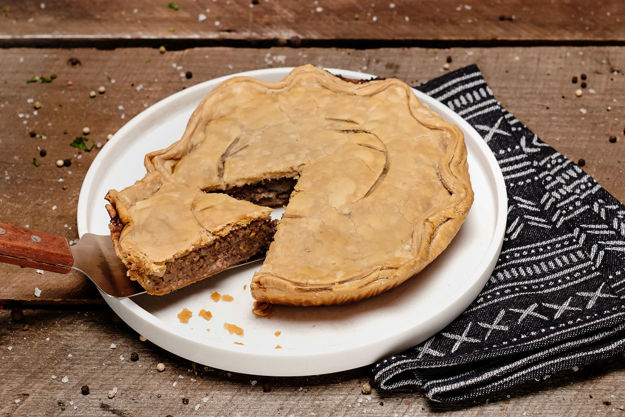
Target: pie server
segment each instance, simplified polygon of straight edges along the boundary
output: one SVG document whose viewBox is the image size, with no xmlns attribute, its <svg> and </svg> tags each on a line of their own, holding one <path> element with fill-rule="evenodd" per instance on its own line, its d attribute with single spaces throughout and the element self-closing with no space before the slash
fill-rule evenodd
<svg viewBox="0 0 625 417">
<path fill-rule="evenodd" d="M 77 244 L 70 246 L 65 238 L 61 236 L 19 227 L 0 222 L 0 262 L 61 273 L 68 273 L 73 269 L 79 271 L 91 280 L 100 290 L 109 295 L 122 298 L 135 296 L 146 292 L 141 286 L 126 276 L 126 268 L 115 253 L 110 236 L 85 233 Z M 259 257 L 253 259 L 229 268 L 230 269 L 258 261 Z"/>
</svg>

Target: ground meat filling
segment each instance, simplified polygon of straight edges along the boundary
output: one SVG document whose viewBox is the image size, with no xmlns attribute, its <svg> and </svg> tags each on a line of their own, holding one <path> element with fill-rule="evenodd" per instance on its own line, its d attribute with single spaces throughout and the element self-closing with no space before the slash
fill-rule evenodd
<svg viewBox="0 0 625 417">
<path fill-rule="evenodd" d="M 257 255 L 264 255 L 274 237 L 276 222 L 272 221 L 256 220 L 246 226 L 232 231 L 225 236 L 214 241 L 211 245 L 197 249 L 166 264 L 166 271 L 163 277 L 148 275 L 150 293 L 159 294 L 164 294 L 195 282 L 224 270 L 232 266 L 243 262 Z"/>
<path fill-rule="evenodd" d="M 249 184 L 228 189 L 223 192 L 237 199 L 246 200 L 259 205 L 276 208 L 285 206 L 288 202 L 297 180 L 293 178 L 278 178 L 280 179 L 265 180 L 255 184 Z"/>
</svg>

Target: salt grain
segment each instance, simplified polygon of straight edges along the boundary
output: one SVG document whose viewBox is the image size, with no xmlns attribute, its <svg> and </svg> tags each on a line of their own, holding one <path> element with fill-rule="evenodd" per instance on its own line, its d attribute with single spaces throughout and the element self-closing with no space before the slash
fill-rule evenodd
<svg viewBox="0 0 625 417">
<path fill-rule="evenodd" d="M 580 108 L 579 110 L 581 114 L 585 114 L 583 115 L 587 114 L 587 110 L 584 108 Z"/>
<path fill-rule="evenodd" d="M 198 20 L 201 22 L 206 20 L 207 18 L 208 17 L 204 14 L 199 14 L 198 16 Z"/>
<path fill-rule="evenodd" d="M 35 297 L 39 298 L 40 297 L 42 292 L 39 288 L 35 287 L 34 292 Z M 40 273 L 43 274 L 43 271 Z"/>
<path fill-rule="evenodd" d="M 117 347 L 118 346 L 114 343 L 111 343 L 110 345 L 110 349 L 116 349 Z"/>
<path fill-rule="evenodd" d="M 8 346 L 7 349 L 10 351 L 12 351 L 13 347 L 12 346 Z"/>
<path fill-rule="evenodd" d="M 396 7 L 395 3 L 389 3 L 389 8 L 393 9 L 394 8 Z"/>
<path fill-rule="evenodd" d="M 67 376 L 64 376 L 61 380 L 62 383 L 67 383 L 69 380 Z"/>
<path fill-rule="evenodd" d="M 209 401 L 209 397 L 203 397 L 202 399 L 202 403 L 203 402 L 205 403 Z"/>
<path fill-rule="evenodd" d="M 43 275 L 44 273 L 44 271 L 40 269 L 36 269 L 36 273 Z M 35 292 L 37 292 L 36 290 Z"/>
<path fill-rule="evenodd" d="M 323 8 L 322 7 L 318 7 L 314 10 L 318 13 L 319 13 L 323 11 Z"/>
</svg>

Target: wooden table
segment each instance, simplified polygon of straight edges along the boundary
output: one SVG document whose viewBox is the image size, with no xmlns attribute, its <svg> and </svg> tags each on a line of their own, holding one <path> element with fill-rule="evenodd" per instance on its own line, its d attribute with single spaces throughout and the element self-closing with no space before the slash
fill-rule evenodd
<svg viewBox="0 0 625 417">
<path fill-rule="evenodd" d="M 625 47 L 625 3 L 615 0 L 594 5 L 578 0 L 545 5 L 543 1 L 425 1 L 415 4 L 405 1 L 314 1 L 304 5 L 294 1 L 179 0 L 176 6 L 164 2 L 110 0 L 106 2 L 6 0 L 0 7 L 0 221 L 52 232 L 76 240 L 76 205 L 83 177 L 107 137 L 148 106 L 181 89 L 221 75 L 258 68 L 311 64 L 364 71 L 386 77 L 397 77 L 414 85 L 470 63 L 477 63 L 500 102 L 548 143 L 574 161 L 585 159 L 584 169 L 619 200 L 625 203 Z M 421 393 L 361 395 L 361 385 L 369 379 L 367 368 L 311 378 L 266 378 L 233 374 L 193 365 L 145 341 L 117 319 L 80 274 L 60 275 L 0 265 L 0 374 L 4 377 L 0 391 L 0 415 L 286 415 L 424 415 L 436 413 L 463 415 L 591 415 L 625 413 L 625 365 L 621 357 L 514 389 L 488 399 L 454 405 L 429 403 Z M 88 126 L 90 139 L 98 145 L 89 153 L 68 146 Z M 71 166 L 56 167 L 58 159 L 71 161 Z M 166 364 L 166 372 L 156 372 L 157 362 Z M 81 386 L 89 385 L 90 395 L 81 395 Z M 112 400 L 106 394 L 116 386 L 118 391 Z M 582 88 L 580 74 L 586 74 L 586 88 Z M 130 361 L 132 351 L 138 353 L 139 361 Z"/>
</svg>

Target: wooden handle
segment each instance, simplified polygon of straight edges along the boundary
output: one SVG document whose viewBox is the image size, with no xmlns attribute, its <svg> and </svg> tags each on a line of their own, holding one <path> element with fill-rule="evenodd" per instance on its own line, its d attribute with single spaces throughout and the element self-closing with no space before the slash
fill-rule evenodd
<svg viewBox="0 0 625 417">
<path fill-rule="evenodd" d="M 0 262 L 13 264 L 25 267 L 41 269 L 54 272 L 67 273 L 70 271 L 74 261 L 68 244 L 65 238 L 61 236 L 19 227 L 0 222 Z"/>
</svg>

